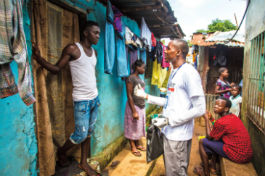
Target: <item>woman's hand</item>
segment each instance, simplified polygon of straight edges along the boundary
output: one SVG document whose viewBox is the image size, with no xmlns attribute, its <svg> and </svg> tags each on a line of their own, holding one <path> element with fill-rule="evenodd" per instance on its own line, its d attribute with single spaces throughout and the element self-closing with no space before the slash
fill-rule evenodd
<svg viewBox="0 0 265 176">
<path fill-rule="evenodd" d="M 139 120 L 139 116 L 137 112 L 135 112 L 132 114 L 134 119 Z"/>
</svg>

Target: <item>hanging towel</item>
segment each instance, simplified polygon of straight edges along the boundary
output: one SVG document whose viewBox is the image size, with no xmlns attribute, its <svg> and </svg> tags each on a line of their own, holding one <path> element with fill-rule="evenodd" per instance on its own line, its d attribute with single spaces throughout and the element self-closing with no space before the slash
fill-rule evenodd
<svg viewBox="0 0 265 176">
<path fill-rule="evenodd" d="M 151 32 L 146 23 L 143 17 L 142 16 L 141 27 L 141 37 L 145 45 L 148 47 L 149 51 L 150 52 L 151 52 L 152 46 Z"/>
<path fill-rule="evenodd" d="M 113 24 L 114 22 L 114 15 L 112 10 L 112 6 L 109 0 L 108 2 L 107 9 L 107 13 L 105 29 L 105 43 L 104 50 L 105 54 L 104 63 L 104 72 L 108 74 L 112 74 L 112 70 L 114 65 L 115 55 L 115 33 Z"/>
<path fill-rule="evenodd" d="M 32 80 L 30 68 L 28 60 L 26 40 L 23 25 L 23 20 L 22 5 L 20 0 L 0 0 L 0 13 L 1 11 L 0 20 L 0 56 L 0 99 L 17 93 L 16 86 L 12 72 L 9 65 L 14 59 L 18 66 L 18 91 L 20 96 L 26 105 L 30 105 L 35 102 L 35 99 L 32 92 Z"/>
</svg>

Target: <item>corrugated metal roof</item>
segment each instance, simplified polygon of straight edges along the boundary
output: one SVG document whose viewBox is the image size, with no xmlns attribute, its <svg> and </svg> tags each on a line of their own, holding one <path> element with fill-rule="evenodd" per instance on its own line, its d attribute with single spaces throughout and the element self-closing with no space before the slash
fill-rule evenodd
<svg viewBox="0 0 265 176">
<path fill-rule="evenodd" d="M 217 31 L 219 32 L 216 32 L 211 36 L 204 41 L 207 42 L 215 42 L 215 44 L 220 44 L 232 47 L 244 47 L 245 37 L 245 35 L 243 34 L 237 33 L 235 37 L 234 37 L 232 41 L 228 41 L 232 38 L 236 31 L 221 32 Z"/>
<path fill-rule="evenodd" d="M 116 6 L 122 13 L 131 18 L 137 21 L 140 26 L 141 22 L 141 19 L 143 16 L 148 26 L 155 36 L 161 38 L 183 38 L 185 35 L 182 30 L 180 26 L 177 22 L 177 20 L 169 3 L 167 0 L 111 0 L 112 4 Z M 108 1 L 106 0 L 99 0 L 100 2 L 105 3 Z"/>
<path fill-rule="evenodd" d="M 236 31 L 220 32 L 218 30 L 218 32 L 206 34 L 198 33 L 194 33 L 192 37 L 191 43 L 194 45 L 203 46 L 208 46 L 221 45 L 225 45 L 231 47 L 244 47 L 245 36 L 244 35 L 239 33 L 234 37 L 232 41 L 229 41 L 232 37 Z"/>
</svg>

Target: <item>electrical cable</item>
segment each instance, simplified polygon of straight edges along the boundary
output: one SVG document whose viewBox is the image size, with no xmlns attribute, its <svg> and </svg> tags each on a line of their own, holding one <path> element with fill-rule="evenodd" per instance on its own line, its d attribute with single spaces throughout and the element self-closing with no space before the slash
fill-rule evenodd
<svg viewBox="0 0 265 176">
<path fill-rule="evenodd" d="M 232 37 L 232 38 L 225 42 L 226 43 L 228 43 L 233 40 L 234 36 L 235 37 L 239 30 L 245 18 L 247 11 L 249 7 L 250 3 L 251 0 L 248 0 L 247 6 L 242 19 L 239 25 L 239 26 L 236 31 Z"/>
</svg>

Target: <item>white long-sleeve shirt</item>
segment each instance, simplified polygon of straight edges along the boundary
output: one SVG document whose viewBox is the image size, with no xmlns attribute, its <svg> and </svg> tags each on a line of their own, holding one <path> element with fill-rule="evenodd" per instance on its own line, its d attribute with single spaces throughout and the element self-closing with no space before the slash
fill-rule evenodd
<svg viewBox="0 0 265 176">
<path fill-rule="evenodd" d="M 171 74 L 169 80 L 168 85 L 167 98 L 164 98 L 152 96 L 149 95 L 148 98 L 147 103 L 155 104 L 164 107 L 163 111 L 163 115 L 169 119 L 169 125 L 163 128 L 163 132 L 169 140 L 178 141 L 183 141 L 192 139 L 194 124 L 194 118 L 201 116 L 205 113 L 206 109 L 205 98 L 201 83 L 201 80 L 199 75 L 195 68 L 188 64 L 184 64 L 178 69 L 174 69 Z"/>
</svg>

